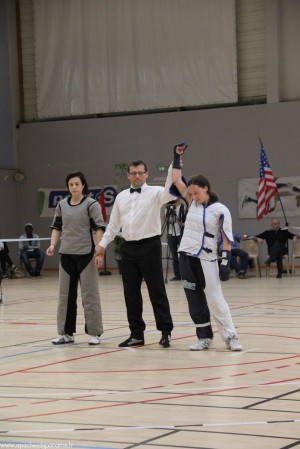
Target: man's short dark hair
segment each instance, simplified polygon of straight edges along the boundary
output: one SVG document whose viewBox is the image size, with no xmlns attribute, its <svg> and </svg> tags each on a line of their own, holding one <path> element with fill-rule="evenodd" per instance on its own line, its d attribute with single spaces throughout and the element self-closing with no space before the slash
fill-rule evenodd
<svg viewBox="0 0 300 449">
<path fill-rule="evenodd" d="M 149 171 L 148 170 L 146 165 L 144 161 L 140 160 L 134 160 L 136 161 L 132 161 L 129 165 L 128 163 L 128 167 L 127 170 L 129 174 L 130 170 L 130 167 L 135 167 L 141 165 L 145 166 L 144 167 L 145 172 Z"/>
</svg>

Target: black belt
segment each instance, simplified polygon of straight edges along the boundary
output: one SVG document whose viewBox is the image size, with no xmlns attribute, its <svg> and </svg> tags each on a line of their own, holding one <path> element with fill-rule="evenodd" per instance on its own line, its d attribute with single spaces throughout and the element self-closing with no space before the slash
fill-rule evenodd
<svg viewBox="0 0 300 449">
<path fill-rule="evenodd" d="M 151 237 L 138 240 L 133 240 L 129 241 L 125 240 L 125 242 L 126 244 L 135 245 L 149 242 L 155 239 L 156 239 L 161 237 L 158 235 Z"/>
<path fill-rule="evenodd" d="M 210 238 L 214 238 L 215 236 L 207 232 L 204 233 L 205 236 Z"/>
<path fill-rule="evenodd" d="M 183 251 L 179 251 L 179 254 L 181 254 L 194 257 L 196 257 L 191 254 L 192 253 L 188 253 Z M 214 251 L 211 249 L 203 247 L 202 249 L 206 252 L 208 253 L 212 253 Z"/>
</svg>

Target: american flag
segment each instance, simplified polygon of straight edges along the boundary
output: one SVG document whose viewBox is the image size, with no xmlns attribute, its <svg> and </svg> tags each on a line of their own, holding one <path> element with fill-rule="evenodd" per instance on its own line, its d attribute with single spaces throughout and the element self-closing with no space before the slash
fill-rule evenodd
<svg viewBox="0 0 300 449">
<path fill-rule="evenodd" d="M 260 166 L 259 176 L 258 195 L 257 218 L 259 220 L 268 213 L 269 209 L 269 202 L 272 197 L 277 193 L 277 188 L 273 174 L 269 163 L 262 143 L 261 143 Z"/>
</svg>

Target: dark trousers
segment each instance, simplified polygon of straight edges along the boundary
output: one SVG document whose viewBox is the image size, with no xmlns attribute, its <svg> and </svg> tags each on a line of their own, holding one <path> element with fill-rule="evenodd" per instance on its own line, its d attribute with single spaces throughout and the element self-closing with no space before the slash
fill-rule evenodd
<svg viewBox="0 0 300 449">
<path fill-rule="evenodd" d="M 132 338 L 142 339 L 146 326 L 142 316 L 143 312 L 143 300 L 141 292 L 141 287 L 143 279 L 146 283 L 155 318 L 157 329 L 162 332 L 171 333 L 173 326 L 172 318 L 170 312 L 169 302 L 167 297 L 163 275 L 162 258 L 162 250 L 161 241 L 159 235 L 151 238 L 130 242 L 124 242 L 121 249 L 122 263 L 122 276 L 125 300 L 127 311 L 127 317 Z"/>
<path fill-rule="evenodd" d="M 205 338 L 213 338 L 213 332 L 210 317 L 210 312 L 207 303 L 206 296 L 204 291 L 206 284 L 204 275 L 200 259 L 181 253 L 179 259 L 181 275 L 183 280 L 183 285 L 188 303 L 189 312 L 192 319 L 196 326 L 196 334 L 198 339 Z"/>
<path fill-rule="evenodd" d="M 14 264 L 13 263 L 9 255 L 5 249 L 4 249 L 0 251 L 0 258 L 1 268 L 4 274 L 6 273 L 8 267 L 10 267 Z"/>
<path fill-rule="evenodd" d="M 169 234 L 168 237 L 168 244 L 172 258 L 172 262 L 174 275 L 176 278 L 180 278 L 180 272 L 178 254 L 178 248 L 180 244 L 181 238 L 181 236 L 174 236 Z"/>
<path fill-rule="evenodd" d="M 44 252 L 38 248 L 35 249 L 31 251 L 25 250 L 21 250 L 20 257 L 24 264 L 27 271 L 30 275 L 40 274 L 40 273 L 42 269 L 45 256 Z M 31 257 L 32 258 L 36 260 L 36 265 L 34 270 L 33 268 L 30 261 Z"/>
<path fill-rule="evenodd" d="M 233 248 L 235 249 L 231 249 L 231 256 L 232 254 L 231 261 L 231 267 L 238 273 L 241 271 L 247 272 L 249 261 L 249 254 L 245 251 L 241 249 L 237 248 Z M 240 258 L 240 262 L 236 261 L 238 256 Z"/>
<path fill-rule="evenodd" d="M 85 323 L 85 333 L 92 335 L 101 335 L 103 331 L 102 317 L 98 285 L 98 276 L 96 279 L 96 270 L 94 264 L 94 254 L 93 251 L 89 254 L 83 255 L 77 255 L 61 254 L 59 277 L 59 298 L 57 318 L 57 325 L 59 335 L 67 334 L 72 336 L 76 331 L 77 309 L 78 286 L 80 282 L 82 303 L 84 309 Z"/>
<path fill-rule="evenodd" d="M 282 272 L 283 268 L 283 255 L 287 254 L 287 250 L 286 247 L 282 246 L 280 242 L 276 241 L 270 246 L 268 248 L 269 257 L 271 262 L 276 262 L 278 272 Z"/>
</svg>

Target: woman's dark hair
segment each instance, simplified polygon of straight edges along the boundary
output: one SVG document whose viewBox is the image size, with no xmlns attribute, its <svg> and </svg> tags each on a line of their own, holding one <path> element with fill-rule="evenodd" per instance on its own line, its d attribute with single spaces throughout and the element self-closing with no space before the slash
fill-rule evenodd
<svg viewBox="0 0 300 449">
<path fill-rule="evenodd" d="M 128 163 L 128 166 L 127 170 L 129 174 L 130 171 L 130 167 L 136 167 L 140 165 L 143 165 L 144 167 L 145 172 L 149 171 L 147 169 L 146 163 L 141 160 L 134 160 L 136 161 L 132 161 L 129 165 Z"/>
<path fill-rule="evenodd" d="M 65 181 L 66 181 L 66 185 L 69 191 L 69 187 L 68 184 L 70 179 L 76 177 L 80 178 L 81 181 L 84 187 L 82 192 L 84 195 L 86 194 L 88 190 L 88 186 L 87 182 L 83 173 L 79 171 L 75 171 L 77 172 L 73 172 L 69 174 L 68 174 Z"/>
<path fill-rule="evenodd" d="M 217 194 L 212 191 L 211 190 L 210 182 L 209 182 L 207 178 L 201 175 L 197 175 L 193 177 L 188 181 L 188 186 L 192 185 L 196 185 L 199 187 L 204 188 L 205 186 L 208 188 L 207 192 L 210 198 L 210 202 L 213 203 L 219 200 Z"/>
</svg>

